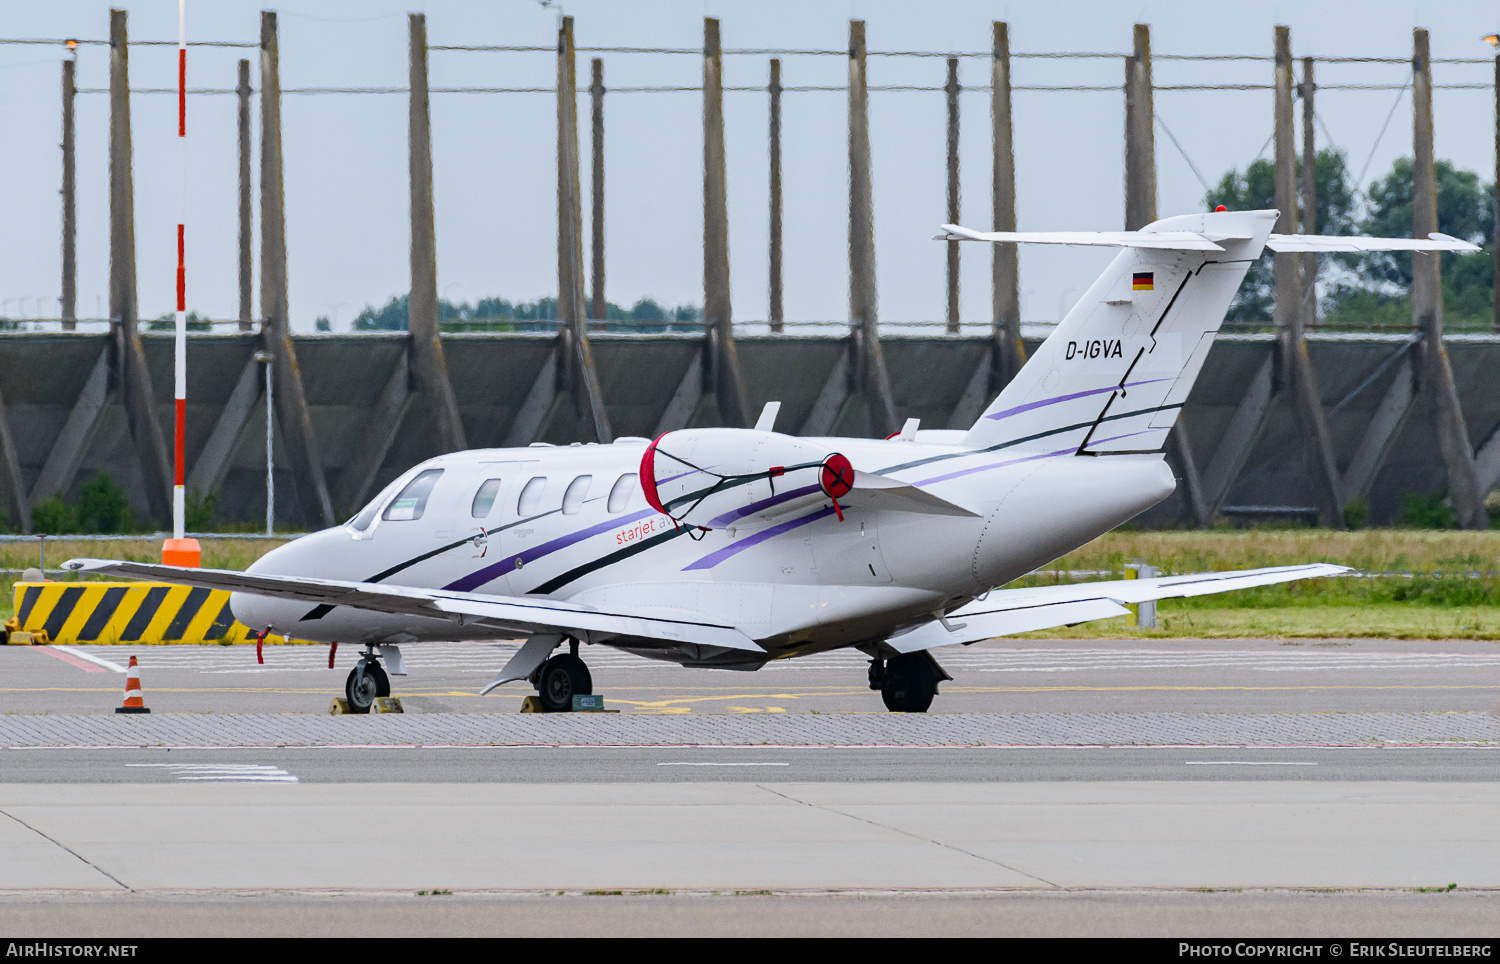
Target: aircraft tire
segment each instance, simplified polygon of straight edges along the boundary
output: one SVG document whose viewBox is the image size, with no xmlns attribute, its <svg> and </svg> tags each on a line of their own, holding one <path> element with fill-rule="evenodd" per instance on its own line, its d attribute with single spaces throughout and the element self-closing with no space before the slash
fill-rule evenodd
<svg viewBox="0 0 1500 964">
<path fill-rule="evenodd" d="M 592 681 L 590 672 L 583 660 L 570 654 L 561 654 L 548 659 L 543 665 L 537 680 L 538 695 L 546 712 L 570 712 L 572 708 L 572 697 L 576 695 L 588 695 L 592 693 Z"/>
<path fill-rule="evenodd" d="M 383 669 L 377 662 L 369 661 L 365 665 L 363 686 L 356 690 L 358 667 L 351 671 L 346 681 L 346 697 L 351 713 L 360 714 L 369 713 L 377 697 L 389 696 L 390 692 L 389 678 Z"/>
<path fill-rule="evenodd" d="M 890 712 L 926 713 L 937 693 L 938 678 L 933 668 L 932 660 L 923 653 L 912 653 L 896 657 L 887 662 L 881 693 L 885 705 Z"/>
</svg>

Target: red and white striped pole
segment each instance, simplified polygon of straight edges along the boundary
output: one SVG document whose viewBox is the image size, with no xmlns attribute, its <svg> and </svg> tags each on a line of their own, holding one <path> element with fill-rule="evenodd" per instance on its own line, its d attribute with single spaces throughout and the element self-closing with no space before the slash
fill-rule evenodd
<svg viewBox="0 0 1500 964">
<path fill-rule="evenodd" d="M 185 0 L 179 0 L 178 99 L 177 228 L 176 232 L 177 254 L 174 362 L 174 391 L 175 413 L 174 442 L 173 534 L 163 547 L 163 563 L 195 567 L 201 565 L 201 551 L 197 540 L 185 538 L 185 455 L 184 448 L 186 409 L 186 293 L 185 283 L 186 61 Z"/>
</svg>

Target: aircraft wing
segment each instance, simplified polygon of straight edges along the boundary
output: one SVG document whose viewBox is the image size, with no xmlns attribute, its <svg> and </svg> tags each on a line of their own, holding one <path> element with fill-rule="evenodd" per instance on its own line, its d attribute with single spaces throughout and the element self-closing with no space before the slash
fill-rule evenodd
<svg viewBox="0 0 1500 964">
<path fill-rule="evenodd" d="M 1173 598 L 1194 596 L 1341 574 L 1349 568 L 1328 564 L 1305 565 L 1170 576 L 991 591 L 984 600 L 976 600 L 947 615 L 944 621 L 934 621 L 887 640 L 888 645 L 903 653 L 1107 618 L 1127 614 L 1126 604 Z"/>
<path fill-rule="evenodd" d="M 75 558 L 63 564 L 64 569 L 83 573 L 120 576 L 299 601 L 315 605 L 346 606 L 385 613 L 451 619 L 458 626 L 478 624 L 515 631 L 519 636 L 549 631 L 596 636 L 631 636 L 673 642 L 684 642 L 764 653 L 764 648 L 732 626 L 643 616 L 621 611 L 602 611 L 550 600 L 437 590 L 387 584 L 295 577 L 147 563 Z"/>
</svg>

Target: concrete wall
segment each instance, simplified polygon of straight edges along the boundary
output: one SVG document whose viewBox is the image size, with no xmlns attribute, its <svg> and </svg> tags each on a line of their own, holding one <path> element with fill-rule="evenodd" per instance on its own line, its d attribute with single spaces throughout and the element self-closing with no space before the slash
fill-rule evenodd
<svg viewBox="0 0 1500 964">
<path fill-rule="evenodd" d="M 103 334 L 26 332 L 0 334 L 0 381 L 29 491 L 89 374 L 109 341 Z M 333 488 L 375 402 L 401 363 L 406 336 L 393 334 L 299 335 L 296 346 L 329 485 Z M 547 333 L 476 333 L 444 336 L 444 351 L 468 440 L 475 447 L 499 445 L 551 354 L 556 337 Z M 651 436 L 703 347 L 697 334 L 596 334 L 592 339 L 601 388 L 616 435 Z M 1311 335 L 1309 343 L 1341 470 L 1352 456 L 1382 399 L 1406 367 L 1390 360 L 1408 345 L 1406 335 Z M 926 427 L 944 428 L 978 369 L 988 363 L 989 343 L 981 338 L 894 335 L 882 339 L 900 417 L 918 416 Z M 764 336 L 737 338 L 747 391 L 754 409 L 773 398 L 783 403 L 777 428 L 794 433 L 804 423 L 848 348 L 845 337 Z M 1224 335 L 1218 340 L 1182 418 L 1199 469 L 1207 464 L 1256 373 L 1274 351 L 1271 335 Z M 1225 499 L 1230 512 L 1253 507 L 1310 508 L 1314 505 L 1291 407 L 1277 394 L 1266 416 L 1264 428 Z M 255 335 L 192 335 L 189 346 L 189 412 L 186 447 L 190 466 L 205 444 L 240 373 L 257 348 Z M 1427 412 L 1419 397 L 1369 495 L 1373 522 L 1387 522 L 1399 514 L 1404 493 L 1441 491 L 1445 478 Z M 1474 448 L 1486 442 L 1500 424 L 1500 395 L 1488 373 L 1500 370 L 1500 336 L 1452 336 L 1448 347 Z M 223 519 L 250 521 L 264 517 L 264 400 L 244 426 L 218 500 Z M 121 403 L 112 391 L 72 487 L 99 471 L 108 472 L 129 491 L 138 512 L 146 514 L 145 494 Z M 432 417 L 415 403 L 403 420 L 376 482 L 377 488 L 436 451 Z M 144 337 L 162 427 L 171 426 L 171 335 L 148 333 Z M 853 394 L 834 421 L 834 435 L 868 434 L 864 401 Z M 566 401 L 543 437 L 561 445 L 582 437 L 582 424 Z M 278 518 L 294 525 L 303 518 L 291 478 L 277 475 Z M 1176 525 L 1185 509 L 1176 496 L 1142 519 L 1149 525 Z M 718 417 L 712 392 L 705 392 L 689 424 L 714 425 Z"/>
</svg>

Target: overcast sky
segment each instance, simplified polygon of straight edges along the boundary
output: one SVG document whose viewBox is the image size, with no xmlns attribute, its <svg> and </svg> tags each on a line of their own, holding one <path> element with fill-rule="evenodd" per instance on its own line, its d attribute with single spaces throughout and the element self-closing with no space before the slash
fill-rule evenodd
<svg viewBox="0 0 1500 964">
<path fill-rule="evenodd" d="M 1294 55 L 1410 57 L 1413 26 L 1430 28 L 1434 57 L 1487 58 L 1493 53 L 1479 38 L 1500 28 L 1494 4 L 1473 2 L 921 2 L 762 0 L 757 3 L 572 0 L 579 46 L 701 46 L 704 16 L 720 16 L 725 47 L 842 48 L 851 17 L 866 20 L 870 50 L 986 51 L 994 18 L 1010 22 L 1013 52 L 1128 52 L 1133 22 L 1150 22 L 1155 54 L 1269 54 L 1275 23 L 1291 25 Z M 291 312 L 298 330 L 327 314 L 341 330 L 365 304 L 378 304 L 409 287 L 405 95 L 285 95 L 283 105 Z M 549 94 L 432 95 L 439 291 L 456 302 L 494 294 L 524 301 L 555 293 L 554 104 Z M 647 295 L 667 305 L 701 302 L 701 94 L 610 94 L 606 105 L 607 297 L 625 305 Z M 406 86 L 408 11 L 426 10 L 430 44 L 552 44 L 558 12 L 531 0 L 299 2 L 280 7 L 282 86 Z M 0 115 L 6 119 L 0 186 L 0 314 L 56 316 L 60 289 L 60 47 L 0 45 Z M 945 217 L 945 109 L 941 92 L 876 92 L 870 108 L 881 319 L 940 319 L 944 303 L 944 246 L 928 239 Z M 1118 229 L 1123 219 L 1123 95 L 1112 92 L 1016 92 L 1014 108 L 1020 229 Z M 846 96 L 812 91 L 784 97 L 786 312 L 791 320 L 847 317 Z M 235 98 L 203 95 L 189 98 L 188 306 L 217 319 L 237 316 Z M 726 96 L 732 289 L 737 320 L 767 316 L 767 97 L 758 91 Z M 132 104 L 140 313 L 147 318 L 171 310 L 174 272 L 175 97 L 138 95 Z M 1159 92 L 1156 111 L 1208 182 L 1254 158 L 1273 130 L 1270 91 Z M 78 97 L 79 314 L 101 313 L 107 282 L 107 96 Z M 1367 182 L 1411 149 L 1410 94 L 1327 90 L 1317 102 L 1329 135 Z M 1494 95 L 1487 88 L 1436 93 L 1437 154 L 1493 179 Z M 1022 253 L 1023 319 L 1052 321 L 1082 292 L 1107 254 L 1073 249 Z M 431 52 L 431 86 L 550 86 L 556 62 L 551 54 Z M 0 36 L 108 38 L 107 2 L 0 3 Z M 989 94 L 973 90 L 962 97 L 963 221 L 984 228 L 990 213 Z M 695 56 L 604 54 L 606 86 L 699 84 L 702 60 Z M 260 3 L 188 0 L 189 39 L 256 41 Z M 1017 59 L 1014 84 L 1120 84 L 1121 61 Z M 1158 133 L 1159 211 L 1163 216 L 1200 210 L 1204 189 L 1177 148 Z M 1269 83 L 1269 63 L 1156 61 L 1156 84 Z M 942 85 L 946 65 L 940 58 L 870 58 L 870 83 Z M 253 51 L 198 47 L 189 54 L 189 86 L 233 87 L 238 58 L 257 60 Z M 989 252 L 965 247 L 962 306 L 965 319 L 989 319 Z M 131 39 L 176 40 L 176 0 L 129 3 Z M 1404 64 L 1318 66 L 1320 84 L 1402 84 L 1411 72 Z M 169 87 L 175 82 L 173 49 L 145 46 L 131 51 L 132 87 Z M 843 84 L 847 63 L 840 57 L 786 57 L 783 84 Z M 108 49 L 85 46 L 78 54 L 80 88 L 107 87 Z M 727 57 L 726 85 L 764 86 L 766 56 Z M 1492 65 L 1439 64 L 1436 83 L 1492 84 Z M 989 61 L 963 59 L 961 83 L 987 84 Z M 588 135 L 582 132 L 584 187 L 588 190 Z M 587 53 L 579 56 L 580 86 L 587 84 Z"/>
</svg>

